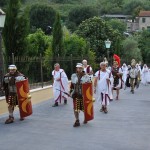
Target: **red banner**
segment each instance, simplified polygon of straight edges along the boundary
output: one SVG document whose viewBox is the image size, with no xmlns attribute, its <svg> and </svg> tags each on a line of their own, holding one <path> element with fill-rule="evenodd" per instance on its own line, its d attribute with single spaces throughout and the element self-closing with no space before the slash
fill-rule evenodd
<svg viewBox="0 0 150 150">
<path fill-rule="evenodd" d="M 19 106 L 20 113 L 20 117 L 23 118 L 31 115 L 32 113 L 32 107 L 31 100 L 31 96 L 29 92 L 29 86 L 28 79 L 27 79 L 23 81 L 16 82 L 17 93 Z"/>
<path fill-rule="evenodd" d="M 92 83 L 85 83 L 83 84 L 82 85 L 83 98 L 84 108 L 85 121 L 89 121 L 94 119 L 94 112 L 93 108 L 94 110 L 93 105 L 93 92 Z"/>
</svg>

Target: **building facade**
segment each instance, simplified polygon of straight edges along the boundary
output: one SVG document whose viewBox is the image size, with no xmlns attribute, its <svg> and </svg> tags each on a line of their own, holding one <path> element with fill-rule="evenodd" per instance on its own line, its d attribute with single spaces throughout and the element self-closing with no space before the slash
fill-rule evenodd
<svg viewBox="0 0 150 150">
<path fill-rule="evenodd" d="M 143 30 L 146 29 L 150 31 L 150 11 L 140 11 L 139 16 L 139 30 Z"/>
</svg>

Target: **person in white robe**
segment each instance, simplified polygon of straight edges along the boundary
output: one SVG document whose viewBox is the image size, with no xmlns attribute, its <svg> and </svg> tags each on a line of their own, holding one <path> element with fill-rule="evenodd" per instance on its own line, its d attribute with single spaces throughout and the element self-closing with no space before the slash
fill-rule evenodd
<svg viewBox="0 0 150 150">
<path fill-rule="evenodd" d="M 148 68 L 149 72 L 148 70 L 148 76 L 147 81 L 149 85 L 150 83 L 150 68 Z"/>
<path fill-rule="evenodd" d="M 93 70 L 91 66 L 87 64 L 87 60 L 83 60 L 82 62 L 83 66 L 83 70 L 85 73 L 86 74 L 90 76 L 90 77 L 92 81 L 93 75 Z"/>
<path fill-rule="evenodd" d="M 110 65 L 108 68 L 107 66 L 107 70 L 109 73 L 110 84 L 111 90 L 113 88 L 113 84 L 114 80 L 111 70 L 111 69 Z M 110 94 L 110 101 L 113 101 L 113 95 L 111 91 Z M 107 64 L 106 63 L 106 65 L 107 65 Z"/>
<path fill-rule="evenodd" d="M 111 94 L 112 94 L 110 83 L 110 79 L 109 75 L 110 73 L 106 68 L 106 64 L 105 62 L 101 62 L 100 65 L 100 70 L 98 70 L 95 74 L 94 86 L 94 90 L 96 101 L 101 103 L 102 107 L 101 107 L 100 111 L 106 113 L 108 112 L 107 107 L 109 104 L 110 93 Z"/>
<path fill-rule="evenodd" d="M 122 78 L 123 82 L 123 86 L 125 90 L 126 88 L 126 83 L 128 71 L 128 68 L 126 64 L 124 63 L 121 69 L 123 74 Z"/>
<path fill-rule="evenodd" d="M 67 98 L 68 98 L 67 94 L 64 94 L 69 92 L 68 78 L 64 70 L 59 68 L 61 67 L 60 66 L 57 62 L 54 66 L 54 70 L 52 71 L 53 81 L 53 89 L 54 99 L 54 103 L 53 107 L 54 107 L 58 106 L 58 102 L 62 103 L 60 102 L 63 100 L 64 100 L 64 104 L 67 104 Z"/>
<path fill-rule="evenodd" d="M 146 64 L 144 64 L 142 71 L 142 77 L 141 82 L 143 85 L 147 85 L 148 83 L 148 78 L 149 70 Z"/>
</svg>

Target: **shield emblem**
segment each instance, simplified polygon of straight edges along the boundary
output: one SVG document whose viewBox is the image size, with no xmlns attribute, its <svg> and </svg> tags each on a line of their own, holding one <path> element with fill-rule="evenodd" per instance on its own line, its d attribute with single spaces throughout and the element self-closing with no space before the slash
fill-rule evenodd
<svg viewBox="0 0 150 150">
<path fill-rule="evenodd" d="M 83 83 L 82 86 L 83 99 L 84 107 L 84 111 L 85 121 L 89 121 L 94 119 L 94 115 L 93 100 L 93 91 L 92 82 L 90 83 Z"/>
<path fill-rule="evenodd" d="M 17 82 L 16 83 L 17 92 L 18 102 L 20 114 L 20 117 L 23 118 L 31 115 L 32 113 L 32 109 L 31 96 L 29 92 L 29 86 L 28 79 L 25 79 L 25 80 Z"/>
</svg>

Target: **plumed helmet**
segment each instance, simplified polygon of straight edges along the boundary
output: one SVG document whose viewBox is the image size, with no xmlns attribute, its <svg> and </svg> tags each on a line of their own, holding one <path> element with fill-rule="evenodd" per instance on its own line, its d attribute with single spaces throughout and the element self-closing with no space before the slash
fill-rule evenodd
<svg viewBox="0 0 150 150">
<path fill-rule="evenodd" d="M 117 63 L 119 67 L 120 65 L 120 57 L 117 55 L 115 54 L 113 55 L 114 63 Z"/>
</svg>

